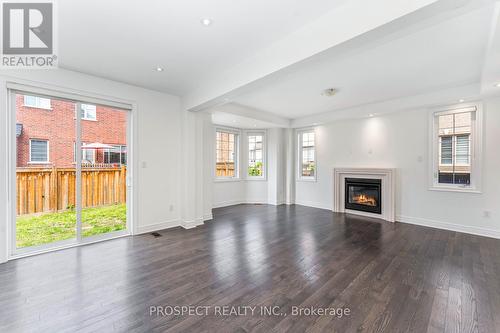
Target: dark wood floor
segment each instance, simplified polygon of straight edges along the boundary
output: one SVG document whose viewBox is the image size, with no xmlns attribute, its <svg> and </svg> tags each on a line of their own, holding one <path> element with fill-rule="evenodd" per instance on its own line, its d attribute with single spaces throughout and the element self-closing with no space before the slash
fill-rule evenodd
<svg viewBox="0 0 500 333">
<path fill-rule="evenodd" d="M 500 332 L 500 241 L 440 230 L 331 213 L 325 210 L 302 207 L 240 205 L 215 210 L 215 220 L 193 230 L 173 229 L 160 232 L 162 236 L 157 238 L 147 235 L 119 239 L 13 261 L 0 265 L 0 332 L 65 332 L 88 331 L 159 332 L 163 331 L 208 332 L 294 332 Z M 217 316 L 211 312 L 206 316 L 150 316 L 150 306 L 192 305 L 217 306 L 279 306 L 280 316 L 263 315 Z M 350 315 L 340 318 L 329 315 L 317 316 L 293 316 L 291 312 L 294 307 L 305 307 L 350 309 Z"/>
</svg>

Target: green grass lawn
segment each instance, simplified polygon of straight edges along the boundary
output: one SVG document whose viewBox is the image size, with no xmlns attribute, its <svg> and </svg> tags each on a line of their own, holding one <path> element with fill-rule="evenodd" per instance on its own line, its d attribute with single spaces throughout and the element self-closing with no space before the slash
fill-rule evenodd
<svg viewBox="0 0 500 333">
<path fill-rule="evenodd" d="M 76 237 L 76 215 L 75 210 L 69 210 L 63 212 L 18 216 L 16 224 L 16 244 L 18 248 L 44 244 Z M 93 208 L 86 208 L 82 210 L 82 232 L 84 237 L 115 231 L 126 229 L 126 204 L 122 204 Z"/>
</svg>

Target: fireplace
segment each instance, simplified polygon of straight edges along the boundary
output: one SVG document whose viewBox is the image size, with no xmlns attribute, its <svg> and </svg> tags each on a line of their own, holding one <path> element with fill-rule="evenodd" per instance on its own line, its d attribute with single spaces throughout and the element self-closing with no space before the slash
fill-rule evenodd
<svg viewBox="0 0 500 333">
<path fill-rule="evenodd" d="M 378 214 L 382 214 L 382 193 L 381 191 L 382 183 L 381 179 L 345 178 L 345 209 L 354 210 Z"/>
</svg>

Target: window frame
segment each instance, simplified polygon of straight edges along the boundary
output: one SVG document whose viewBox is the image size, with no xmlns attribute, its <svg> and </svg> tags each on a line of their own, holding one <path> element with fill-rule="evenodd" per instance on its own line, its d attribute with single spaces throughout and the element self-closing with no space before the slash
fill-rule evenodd
<svg viewBox="0 0 500 333">
<path fill-rule="evenodd" d="M 52 110 L 53 108 L 52 109 L 51 99 L 49 98 L 39 96 L 35 95 L 24 94 L 23 97 L 23 106 L 26 107 L 39 109 L 46 110 Z M 30 104 L 26 103 L 26 97 L 32 97 L 36 99 L 37 103 L 33 105 L 34 104 Z M 41 106 L 39 102 L 39 101 L 43 99 L 49 101 L 49 107 Z"/>
<path fill-rule="evenodd" d="M 50 141 L 47 139 L 30 138 L 29 141 L 29 159 L 28 164 L 50 164 Z M 32 161 L 32 141 L 43 141 L 47 143 L 47 149 L 46 153 L 47 159 L 46 161 Z"/>
<path fill-rule="evenodd" d="M 214 177 L 215 181 L 219 182 L 232 181 L 241 181 L 240 175 L 241 177 L 240 166 L 240 155 L 241 149 L 240 145 L 241 143 L 242 131 L 234 128 L 222 127 L 219 126 L 215 128 L 214 135 L 215 142 L 214 149 L 214 163 L 213 167 Z M 234 159 L 235 167 L 234 165 L 235 174 L 233 177 L 223 176 L 217 176 L 217 132 L 223 132 L 233 134 L 235 135 L 234 150 Z"/>
<path fill-rule="evenodd" d="M 429 114 L 429 146 L 430 160 L 429 167 L 429 190 L 436 191 L 443 191 L 473 193 L 482 193 L 482 175 L 483 143 L 484 139 L 483 132 L 483 108 L 481 103 L 468 103 L 466 104 L 456 105 L 445 108 L 433 109 Z M 454 114 L 474 111 L 476 116 L 472 118 L 469 149 L 470 153 L 470 165 L 471 169 L 470 176 L 470 185 L 458 184 L 447 184 L 439 183 L 439 165 L 445 165 L 441 163 L 441 143 L 438 131 L 439 131 L 439 116 Z M 456 140 L 452 138 L 452 152 L 456 151 Z M 456 160 L 456 156 L 452 156 L 452 165 Z"/>
<path fill-rule="evenodd" d="M 315 128 L 305 128 L 296 131 L 297 153 L 296 168 L 297 166 L 296 179 L 297 181 L 312 182 L 316 182 L 317 180 L 318 167 L 317 150 L 317 133 Z M 313 147 L 314 157 L 315 169 L 314 176 L 302 176 L 302 161 L 303 157 L 302 140 L 304 133 L 310 133 L 314 133 L 314 149 Z"/>
<path fill-rule="evenodd" d="M 267 180 L 267 131 L 263 130 L 250 130 L 245 132 L 245 146 L 246 160 L 245 175 L 247 180 L 256 180 L 254 181 L 263 180 Z M 248 174 L 248 170 L 250 161 L 249 154 L 249 136 L 262 136 L 262 176 L 252 176 Z"/>
</svg>

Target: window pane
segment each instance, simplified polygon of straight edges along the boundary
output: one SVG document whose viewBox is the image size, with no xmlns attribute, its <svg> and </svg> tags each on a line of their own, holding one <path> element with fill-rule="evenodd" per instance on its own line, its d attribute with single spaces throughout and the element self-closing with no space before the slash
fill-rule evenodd
<svg viewBox="0 0 500 333">
<path fill-rule="evenodd" d="M 442 137 L 441 140 L 441 164 L 452 164 L 452 137 Z"/>
<path fill-rule="evenodd" d="M 447 115 L 439 116 L 439 135 L 450 135 L 454 133 L 453 130 L 453 121 L 454 117 L 452 113 L 451 115 Z"/>
<path fill-rule="evenodd" d="M 438 130 L 440 150 L 438 177 L 438 183 L 447 184 L 458 184 L 469 185 L 471 178 L 470 151 L 471 144 L 472 121 L 474 112 L 459 112 L 455 113 L 438 116 Z"/>
<path fill-rule="evenodd" d="M 25 95 L 24 98 L 24 105 L 26 106 L 40 108 L 50 109 L 51 105 L 51 100 L 49 99 L 35 96 Z"/>
<path fill-rule="evenodd" d="M 304 177 L 314 177 L 315 175 L 315 132 L 302 132 L 302 138 L 301 142 L 302 142 L 301 152 L 302 158 L 301 165 L 301 175 Z"/>
<path fill-rule="evenodd" d="M 236 154 L 235 150 L 236 148 L 236 134 L 222 131 L 216 131 L 216 152 L 217 156 L 216 167 L 216 177 L 236 177 L 236 172 L 235 160 Z"/>
<path fill-rule="evenodd" d="M 27 106 L 36 106 L 36 98 L 33 96 L 25 95 L 24 98 L 24 104 Z"/>
<path fill-rule="evenodd" d="M 34 162 L 47 162 L 48 160 L 48 141 L 40 140 L 31 140 L 31 161 Z"/>
<path fill-rule="evenodd" d="M 457 136 L 456 153 L 456 163 L 459 164 L 469 164 L 469 156 L 470 136 L 468 135 L 460 135 L 462 136 Z"/>
<path fill-rule="evenodd" d="M 263 144 L 262 146 L 263 139 L 263 135 L 249 135 L 248 138 L 248 151 L 249 155 L 248 166 L 248 175 L 253 177 L 257 176 L 263 176 Z"/>
</svg>

